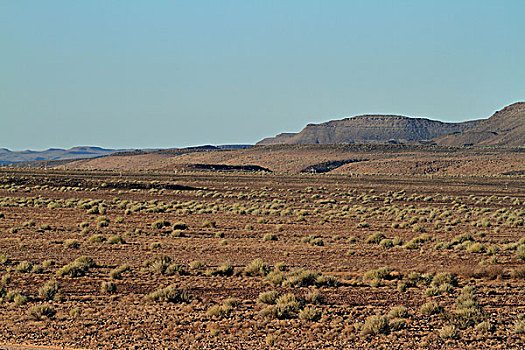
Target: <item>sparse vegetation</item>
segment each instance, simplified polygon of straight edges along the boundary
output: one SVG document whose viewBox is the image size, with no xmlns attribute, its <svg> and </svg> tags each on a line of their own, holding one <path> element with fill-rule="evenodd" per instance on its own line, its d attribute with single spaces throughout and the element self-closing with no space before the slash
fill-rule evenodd
<svg viewBox="0 0 525 350">
<path fill-rule="evenodd" d="M 184 290 L 178 289 L 173 286 L 169 286 L 164 288 L 158 289 L 152 293 L 148 294 L 147 299 L 153 301 L 159 302 L 182 303 L 187 303 L 191 301 L 191 297 L 189 293 Z"/>
<path fill-rule="evenodd" d="M 115 293 L 117 291 L 117 287 L 115 283 L 111 281 L 103 281 L 100 289 L 102 293 L 111 294 Z"/>
<path fill-rule="evenodd" d="M 35 319 L 39 320 L 44 317 L 49 318 L 53 317 L 56 313 L 56 312 L 50 305 L 46 304 L 41 304 L 39 305 L 35 305 L 29 308 L 28 312 L 30 316 L 31 316 Z"/>
<path fill-rule="evenodd" d="M 123 341 L 141 348 L 186 348 L 190 346 L 256 348 L 268 344 L 279 347 L 352 348 L 426 346 L 487 348 L 496 344 L 504 349 L 523 336 L 525 316 L 519 314 L 519 291 L 525 287 L 525 269 L 522 264 L 525 246 L 523 198 L 515 193 L 524 180 L 519 176 L 463 177 L 432 175 L 398 177 L 372 174 L 348 176 L 340 173 L 320 176 L 311 174 L 288 175 L 280 173 L 252 175 L 246 172 L 200 173 L 181 168 L 180 173 L 154 172 L 115 173 L 96 170 L 89 178 L 81 171 L 4 170 L 0 177 L 0 200 L 2 244 L 0 255 L 0 294 L 5 342 L 29 339 L 37 326 L 39 337 L 48 339 L 58 346 L 93 347 L 91 330 L 99 333 L 96 347 L 122 347 Z M 509 183 L 506 195 L 487 193 L 494 189 L 502 190 L 504 181 Z M 177 181 L 199 189 L 177 189 Z M 352 166 L 371 166 L 373 162 L 358 162 Z M 66 333 L 74 336 L 69 344 L 64 343 Z M 173 168 L 179 172 L 180 164 L 165 163 Z M 101 316 L 108 321 L 99 329 Z M 198 154 L 207 160 L 208 150 Z M 341 145 L 342 150 L 356 145 Z M 442 170 L 441 163 L 431 165 Z M 54 311 L 37 310 L 40 306 Z M 444 153 L 456 152 L 447 148 Z"/>
<path fill-rule="evenodd" d="M 56 296 L 60 289 L 60 287 L 59 283 L 55 280 L 51 280 L 51 281 L 46 282 L 43 286 L 39 288 L 38 293 L 39 298 L 43 299 L 45 301 L 51 300 Z"/>
<path fill-rule="evenodd" d="M 379 315 L 375 315 L 367 318 L 360 332 L 364 335 L 376 335 L 383 334 L 388 335 L 390 332 L 390 327 L 389 322 L 387 317 Z"/>
<path fill-rule="evenodd" d="M 73 277 L 78 277 L 83 276 L 87 273 L 90 268 L 95 266 L 94 260 L 88 257 L 83 256 L 76 259 L 71 263 L 66 265 L 61 268 L 56 272 L 57 276 L 62 277 L 66 276 Z"/>
</svg>

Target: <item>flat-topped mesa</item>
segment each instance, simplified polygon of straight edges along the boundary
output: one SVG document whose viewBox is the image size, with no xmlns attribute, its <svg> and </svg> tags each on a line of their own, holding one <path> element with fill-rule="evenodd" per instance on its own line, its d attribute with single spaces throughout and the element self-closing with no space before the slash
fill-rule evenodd
<svg viewBox="0 0 525 350">
<path fill-rule="evenodd" d="M 257 143 L 258 145 L 281 144 L 325 144 L 348 143 L 356 144 L 367 143 L 413 143 L 455 133 L 460 133 L 470 129 L 477 125 L 480 121 L 473 121 L 461 123 L 448 123 L 422 118 L 413 118 L 397 115 L 360 115 L 353 117 L 349 117 L 339 120 L 334 120 L 318 124 L 308 124 L 301 132 L 280 134 L 272 138 L 267 138 Z"/>
</svg>

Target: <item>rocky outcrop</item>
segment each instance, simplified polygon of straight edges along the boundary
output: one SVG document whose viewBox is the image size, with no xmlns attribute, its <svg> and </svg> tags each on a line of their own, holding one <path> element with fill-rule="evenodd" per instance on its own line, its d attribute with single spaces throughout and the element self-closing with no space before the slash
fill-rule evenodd
<svg viewBox="0 0 525 350">
<path fill-rule="evenodd" d="M 443 136 L 434 140 L 437 144 L 449 146 L 496 146 L 525 147 L 525 102 L 519 102 L 508 106 L 495 113 L 489 118 L 480 122 L 474 127 L 464 132 L 460 133 Z"/>
<path fill-rule="evenodd" d="M 473 121 L 461 123 L 446 123 L 423 118 L 412 118 L 394 115 L 363 115 L 319 124 L 308 124 L 300 133 L 284 133 L 272 138 L 267 138 L 257 143 L 257 145 L 284 144 L 327 144 L 348 143 L 355 144 L 378 143 L 414 143 L 420 141 L 429 140 L 446 135 L 464 132 L 476 126 L 480 121 Z"/>
</svg>

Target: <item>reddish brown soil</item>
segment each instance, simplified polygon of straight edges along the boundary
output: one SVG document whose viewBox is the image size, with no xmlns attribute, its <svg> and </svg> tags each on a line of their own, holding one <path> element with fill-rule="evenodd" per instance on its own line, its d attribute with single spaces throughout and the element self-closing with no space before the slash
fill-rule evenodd
<svg viewBox="0 0 525 350">
<path fill-rule="evenodd" d="M 517 257 L 518 241 L 525 236 L 525 231 L 518 221 L 524 218 L 525 179 L 517 177 L 465 177 L 306 175 L 195 174 L 38 171 L 12 171 L 0 171 L 0 252 L 10 260 L 0 266 L 0 276 L 10 275 L 10 281 L 1 281 L 6 291 L 18 290 L 27 297 L 27 303 L 20 305 L 5 301 L 0 304 L 0 342 L 89 349 L 168 348 L 209 349 L 283 348 L 298 349 L 385 348 L 500 348 L 517 349 L 525 347 L 525 336 L 513 328 L 525 312 L 524 262 Z M 321 313 L 320 320 L 308 321 L 295 317 L 280 320 L 260 315 L 264 306 L 256 302 L 260 293 L 271 290 L 303 296 L 312 290 L 318 290 L 327 301 L 315 306 Z M 338 277 L 338 286 L 278 287 L 261 276 L 247 276 L 244 268 L 257 257 L 272 267 L 284 262 L 290 271 L 303 268 Z M 456 309 L 455 300 L 466 285 L 476 287 L 475 295 L 492 330 L 459 329 L 456 339 L 444 339 L 438 335 L 441 328 L 450 325 L 445 316 Z M 406 327 L 386 335 L 363 335 L 358 328 L 367 318 L 376 314 L 386 315 L 393 306 L 407 307 Z M 398 283 L 407 281 L 408 274 L 413 271 L 424 273 L 450 272 L 456 275 L 458 283 L 447 293 L 435 296 L 425 296 L 426 285 L 419 282 L 399 292 Z M 388 238 L 398 237 L 405 243 L 422 234 L 415 225 L 432 238 L 412 250 L 398 246 L 387 248 L 365 242 L 371 234 L 382 233 Z M 459 249 L 438 249 L 435 245 L 466 233 L 486 249 L 493 246 L 500 249 L 492 255 Z M 170 303 L 145 300 L 148 293 L 170 285 L 187 290 L 193 299 L 188 303 Z M 80 256 L 92 257 L 97 265 L 80 277 L 57 276 L 57 270 Z M 169 276 L 153 272 L 144 263 L 166 254 L 186 272 Z M 104 203 L 110 226 L 98 228 L 97 220 L 102 214 L 90 214 L 78 201 L 90 199 Z M 387 266 L 393 269 L 392 278 L 372 287 L 362 277 L 367 271 Z M 209 316 L 206 311 L 229 298 L 237 298 L 241 303 L 225 316 Z M 46 302 L 39 296 L 38 289 L 54 278 L 62 285 L 58 297 Z M 183 237 L 174 237 L 171 226 L 159 230 L 151 225 L 159 219 L 188 224 Z M 57 312 L 54 316 L 37 319 L 28 313 L 30 307 L 47 303 Z M 39 264 L 50 259 L 56 263 L 37 272 L 19 272 L 16 267 L 23 261 Z M 419 308 L 428 301 L 437 301 L 446 311 L 440 315 L 424 316 Z M 235 268 L 233 276 L 213 276 L 205 272 L 229 261 Z M 126 244 L 91 243 L 90 237 L 120 235 Z M 124 263 L 132 268 L 122 274 L 122 279 L 112 280 L 108 272 Z M 115 294 L 103 293 L 100 288 L 103 281 L 114 281 L 117 289 Z M 313 246 L 301 241 L 310 234 L 321 238 L 324 246 Z M 186 191 L 158 189 L 174 183 L 199 189 Z M 197 259 L 205 265 L 202 270 L 191 270 L 188 265 Z M 78 248 L 66 247 L 64 243 L 72 238 L 81 243 Z M 263 241 L 264 234 L 276 234 L 277 241 Z M 216 227 L 202 227 L 206 220 L 216 222 Z M 128 189 L 139 184 L 156 189 Z M 395 223 L 407 223 L 405 228 L 393 228 Z M 140 202 L 144 208 L 139 211 L 131 210 Z M 82 222 L 90 223 L 86 230 L 78 226 Z M 491 226 L 480 223 L 487 218 Z M 433 209 L 437 217 L 429 217 Z"/>
<path fill-rule="evenodd" d="M 116 169 L 136 171 L 141 170 L 179 170 L 188 164 L 258 165 L 276 172 L 297 173 L 312 165 L 329 161 L 352 159 L 363 160 L 342 166 L 331 172 L 341 174 L 391 174 L 410 175 L 419 174 L 456 176 L 461 175 L 500 175 L 510 172 L 525 172 L 525 152 L 518 148 L 461 148 L 383 145 L 275 145 L 273 146 L 258 146 L 247 149 L 235 150 L 217 150 L 181 153 L 165 151 L 144 154 L 123 156 L 114 156 L 78 161 L 59 166 L 58 168 L 91 170 L 96 169 L 109 170 Z"/>
</svg>

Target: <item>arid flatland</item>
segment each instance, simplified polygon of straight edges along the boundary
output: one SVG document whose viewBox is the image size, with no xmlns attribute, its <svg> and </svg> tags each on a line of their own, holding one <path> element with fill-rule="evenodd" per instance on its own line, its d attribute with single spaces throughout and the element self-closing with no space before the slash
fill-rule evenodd
<svg viewBox="0 0 525 350">
<path fill-rule="evenodd" d="M 0 342 L 96 349 L 163 348 L 215 349 L 276 348 L 302 349 L 381 348 L 468 348 L 519 349 L 525 347 L 525 178 L 518 176 L 478 177 L 362 175 L 291 175 L 260 173 L 196 173 L 29 170 L 0 169 L 0 295 Z"/>
</svg>

